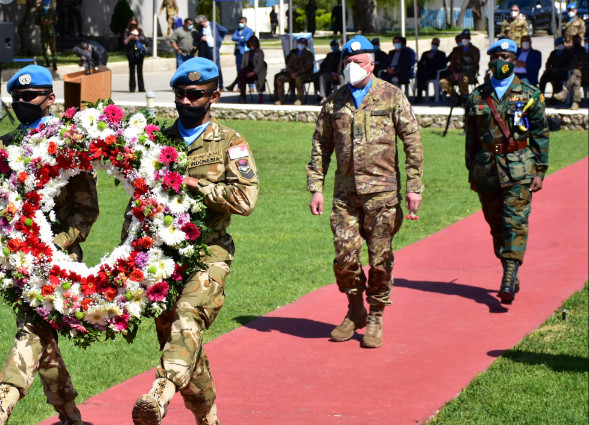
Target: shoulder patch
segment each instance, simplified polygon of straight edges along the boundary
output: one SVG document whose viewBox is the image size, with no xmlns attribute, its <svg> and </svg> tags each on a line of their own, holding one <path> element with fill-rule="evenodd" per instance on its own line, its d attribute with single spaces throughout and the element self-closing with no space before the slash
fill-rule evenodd
<svg viewBox="0 0 589 425">
<path fill-rule="evenodd" d="M 247 158 L 243 158 L 236 161 L 235 162 L 237 169 L 242 177 L 249 180 L 253 178 L 255 174 L 251 167 Z"/>
<path fill-rule="evenodd" d="M 228 153 L 229 157 L 231 160 L 248 157 L 249 153 L 246 146 L 245 145 L 241 145 L 241 146 L 232 147 L 228 149 Z"/>
</svg>

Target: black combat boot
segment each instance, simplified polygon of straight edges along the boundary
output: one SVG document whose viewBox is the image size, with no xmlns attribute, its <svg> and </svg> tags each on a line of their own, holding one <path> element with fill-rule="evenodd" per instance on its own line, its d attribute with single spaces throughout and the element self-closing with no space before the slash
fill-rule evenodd
<svg viewBox="0 0 589 425">
<path fill-rule="evenodd" d="M 516 293 L 519 289 L 519 284 L 515 284 L 520 282 L 518 282 L 517 274 L 519 266 L 519 261 L 511 259 L 503 260 L 503 266 L 504 272 L 498 296 L 503 304 L 511 304 L 514 299 Z"/>
</svg>

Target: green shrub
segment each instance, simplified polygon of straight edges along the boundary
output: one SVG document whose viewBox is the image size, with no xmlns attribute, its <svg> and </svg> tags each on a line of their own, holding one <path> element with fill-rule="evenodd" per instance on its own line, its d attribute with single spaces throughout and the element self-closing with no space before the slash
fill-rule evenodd
<svg viewBox="0 0 589 425">
<path fill-rule="evenodd" d="M 111 31 L 116 34 L 122 34 L 126 28 L 129 20 L 134 14 L 126 0 L 118 0 L 118 1 L 114 8 L 113 14 L 111 18 L 110 27 Z"/>
<path fill-rule="evenodd" d="M 326 10 L 320 9 L 317 10 L 316 19 L 316 26 L 318 30 L 331 30 L 331 13 Z"/>
</svg>

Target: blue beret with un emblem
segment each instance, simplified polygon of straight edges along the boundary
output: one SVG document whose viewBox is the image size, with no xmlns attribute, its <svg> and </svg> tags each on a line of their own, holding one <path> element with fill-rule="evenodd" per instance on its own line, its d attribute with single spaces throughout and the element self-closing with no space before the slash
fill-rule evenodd
<svg viewBox="0 0 589 425">
<path fill-rule="evenodd" d="M 370 41 L 365 37 L 360 35 L 356 35 L 345 44 L 342 50 L 342 58 L 345 56 L 353 56 L 358 54 L 367 53 L 374 53 L 374 47 Z"/>
<path fill-rule="evenodd" d="M 19 70 L 7 83 L 7 90 L 9 93 L 14 90 L 29 88 L 53 88 L 52 73 L 44 67 L 37 65 L 29 65 Z"/>
<path fill-rule="evenodd" d="M 574 9 L 572 8 L 577 9 L 577 7 L 576 3 L 573 2 L 573 3 L 568 4 L 567 9 L 567 10 Z"/>
<path fill-rule="evenodd" d="M 514 40 L 508 39 L 500 39 L 492 44 L 487 51 L 487 54 L 491 54 L 501 52 L 510 52 L 517 53 L 517 45 Z"/>
<path fill-rule="evenodd" d="M 217 81 L 219 77 L 219 72 L 215 63 L 208 59 L 200 57 L 192 58 L 184 62 L 177 70 L 170 81 L 170 86 L 173 87 L 178 84 L 190 84 L 199 85 L 208 83 L 213 81 Z"/>
</svg>

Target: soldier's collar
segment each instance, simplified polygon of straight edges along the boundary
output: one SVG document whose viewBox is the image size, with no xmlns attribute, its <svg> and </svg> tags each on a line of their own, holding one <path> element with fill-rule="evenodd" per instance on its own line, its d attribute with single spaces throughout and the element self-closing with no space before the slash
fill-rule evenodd
<svg viewBox="0 0 589 425">
<path fill-rule="evenodd" d="M 210 141 L 218 141 L 221 139 L 220 124 L 215 118 L 211 117 L 210 120 L 210 124 L 207 129 L 206 129 L 202 135 L 203 140 Z"/>
</svg>

